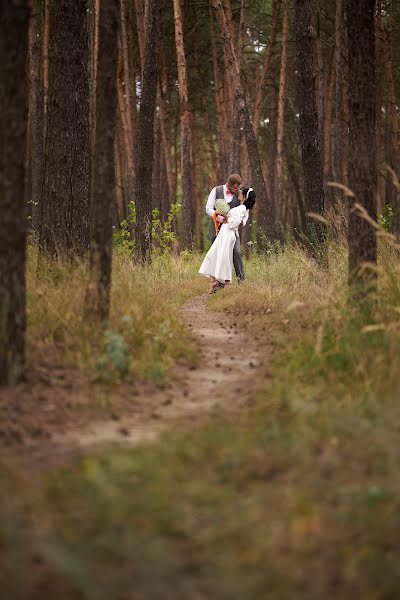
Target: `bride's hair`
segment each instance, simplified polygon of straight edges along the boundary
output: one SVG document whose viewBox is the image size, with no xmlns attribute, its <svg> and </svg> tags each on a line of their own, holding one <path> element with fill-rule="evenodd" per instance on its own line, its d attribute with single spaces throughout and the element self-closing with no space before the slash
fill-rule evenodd
<svg viewBox="0 0 400 600">
<path fill-rule="evenodd" d="M 250 186 L 250 188 L 245 187 L 241 190 L 245 198 L 244 205 L 248 210 L 252 209 L 255 203 L 256 195 L 254 190 Z"/>
</svg>

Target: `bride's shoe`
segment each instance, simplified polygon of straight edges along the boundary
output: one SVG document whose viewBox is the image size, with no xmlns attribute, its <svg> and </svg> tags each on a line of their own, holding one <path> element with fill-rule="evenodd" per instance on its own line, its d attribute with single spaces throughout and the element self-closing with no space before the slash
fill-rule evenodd
<svg viewBox="0 0 400 600">
<path fill-rule="evenodd" d="M 211 295 L 216 292 L 219 286 L 219 283 L 220 282 L 216 281 L 212 283 L 210 288 L 208 292 L 208 295 Z"/>
</svg>

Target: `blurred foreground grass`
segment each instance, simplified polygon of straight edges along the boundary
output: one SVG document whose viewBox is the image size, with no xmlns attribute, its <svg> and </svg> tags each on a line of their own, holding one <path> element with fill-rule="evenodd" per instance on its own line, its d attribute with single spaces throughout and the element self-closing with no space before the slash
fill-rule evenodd
<svg viewBox="0 0 400 600">
<path fill-rule="evenodd" d="M 247 264 L 248 282 L 211 297 L 210 306 L 216 310 L 233 310 L 251 335 L 274 342 L 278 349 L 272 361 L 267 353 L 263 358 L 264 384 L 253 408 L 239 417 L 227 414 L 195 431 L 165 434 L 157 443 L 130 450 L 104 450 L 102 454 L 45 476 L 42 487 L 30 493 L 20 484 L 5 487 L 0 543 L 5 556 L 1 586 L 6 598 L 118 600 L 127 599 L 271 599 L 348 598 L 394 599 L 400 597 L 400 479 L 399 422 L 400 275 L 398 258 L 389 247 L 382 246 L 379 291 L 368 313 L 348 303 L 346 289 L 347 269 L 344 249 L 331 246 L 327 271 L 317 267 L 297 246 Z M 172 298 L 195 292 L 194 264 L 185 263 L 187 285 L 178 278 L 176 287 L 162 280 L 164 273 L 145 274 L 143 289 L 165 285 Z"/>
</svg>

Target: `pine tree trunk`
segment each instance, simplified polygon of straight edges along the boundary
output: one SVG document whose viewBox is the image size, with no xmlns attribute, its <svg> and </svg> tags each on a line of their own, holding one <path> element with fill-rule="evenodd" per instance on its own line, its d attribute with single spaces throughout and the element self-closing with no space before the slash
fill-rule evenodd
<svg viewBox="0 0 400 600">
<path fill-rule="evenodd" d="M 288 0 L 283 0 L 284 12 L 282 28 L 282 39 L 281 62 L 279 87 L 278 106 L 276 153 L 275 178 L 274 216 L 275 217 L 274 226 L 274 232 L 276 237 L 280 237 L 282 233 L 281 228 L 283 193 L 284 182 L 283 161 L 284 114 L 287 71 L 287 43 L 288 29 L 289 7 Z"/>
<path fill-rule="evenodd" d="M 296 39 L 298 99 L 299 101 L 302 160 L 304 179 L 304 194 L 306 211 L 322 214 L 324 210 L 324 192 L 320 141 L 315 82 L 315 72 L 310 0 L 295 0 L 295 31 Z M 306 233 L 308 240 L 312 245 L 314 241 L 323 241 L 323 228 L 321 223 L 308 219 Z"/>
<path fill-rule="evenodd" d="M 382 26 L 383 40 L 383 48 L 386 72 L 388 99 L 387 104 L 388 149 L 387 158 L 387 164 L 394 170 L 398 177 L 400 177 L 400 147 L 398 105 L 396 99 L 396 93 L 395 80 L 393 66 L 393 58 L 392 42 L 386 30 Z M 400 194 L 394 185 L 390 173 L 387 174 L 387 203 L 391 205 L 393 209 L 393 230 L 396 235 L 400 237 Z M 392 22 L 394 22 L 394 6 L 391 1 L 390 8 L 390 17 Z M 392 31 L 391 35 L 393 35 L 394 27 L 392 26 Z"/>
<path fill-rule="evenodd" d="M 0 152 L 0 356 L 0 384 L 13 384 L 23 378 L 25 366 L 25 271 L 26 221 L 24 195 L 24 161 L 25 157 L 27 117 L 26 113 L 27 103 L 26 67 L 28 48 L 28 29 L 29 15 L 28 2 L 19 0 L 0 4 L 0 134 L 2 142 Z"/>
<path fill-rule="evenodd" d="M 127 111 L 127 105 L 124 90 L 124 77 L 125 79 L 122 45 L 121 43 L 119 46 L 118 73 L 117 79 L 118 93 L 118 101 L 119 111 L 123 133 L 126 169 L 124 175 L 125 184 L 127 196 L 131 201 L 134 191 L 134 173 L 135 169 L 134 164 L 133 142 L 131 133 L 130 120 L 130 116 Z"/>
<path fill-rule="evenodd" d="M 281 0 L 274 0 L 273 7 L 272 28 L 271 39 L 265 53 L 265 58 L 262 70 L 257 84 L 256 97 L 254 109 L 254 116 L 253 120 L 254 132 L 257 140 L 260 123 L 262 108 L 265 98 L 265 86 L 268 78 L 273 56 L 278 27 L 280 9 L 281 5 Z"/>
<path fill-rule="evenodd" d="M 33 5 L 31 17 L 32 33 L 32 39 L 30 63 L 30 77 L 31 127 L 31 190 L 32 212 L 32 222 L 34 231 L 38 232 L 39 224 L 39 206 L 42 201 L 44 165 L 44 64 L 43 56 L 44 48 L 44 22 L 45 16 L 43 0 L 35 0 Z"/>
<path fill-rule="evenodd" d="M 159 46 L 161 35 L 161 17 L 163 5 L 163 0 L 148 0 L 149 7 L 146 42 L 144 52 L 144 65 L 140 109 L 138 121 L 137 175 L 136 187 L 138 191 L 136 201 L 136 242 L 135 251 L 137 260 L 143 264 L 151 261 L 152 208 L 151 190 L 153 163 L 154 133 L 154 117 L 159 70 Z"/>
<path fill-rule="evenodd" d="M 133 192 L 135 184 L 135 166 L 134 143 L 135 145 L 134 131 L 136 124 L 136 111 L 134 86 L 135 84 L 131 70 L 130 65 L 128 27 L 127 11 L 125 6 L 126 0 L 120 0 L 121 22 L 121 45 L 123 69 L 123 79 L 124 83 L 123 88 L 124 92 L 123 97 L 125 109 L 126 117 L 127 139 L 130 147 L 130 151 L 132 158 L 132 172 L 128 175 Z"/>
<path fill-rule="evenodd" d="M 314 50 L 316 73 L 316 85 L 317 103 L 318 121 L 318 125 L 320 140 L 321 149 L 322 147 L 323 134 L 324 112 L 324 79 L 323 75 L 324 71 L 324 61 L 321 46 L 321 41 L 318 33 L 316 33 L 314 37 Z"/>
<path fill-rule="evenodd" d="M 76 255 L 83 256 L 89 247 L 89 170 L 90 142 L 89 137 L 88 34 L 87 9 L 85 0 L 51 0 L 49 6 L 49 80 L 46 137 L 46 160 L 44 176 L 44 191 L 40 214 L 41 220 L 40 253 L 55 257 L 65 255 L 72 257 Z"/>
<path fill-rule="evenodd" d="M 214 86 L 215 92 L 216 118 L 216 125 L 219 157 L 218 172 L 218 180 L 223 181 L 228 171 L 228 151 L 227 132 L 225 131 L 224 114 L 223 108 L 224 104 L 223 85 L 218 64 L 216 43 L 212 9 L 210 7 L 210 25 L 211 51 L 213 67 Z"/>
<path fill-rule="evenodd" d="M 332 126 L 333 100 L 335 79 L 334 60 L 334 53 L 332 53 L 332 57 L 329 62 L 330 68 L 326 78 L 325 111 L 325 116 L 323 130 L 323 171 L 325 190 L 327 193 L 327 184 L 332 178 L 331 155 L 332 157 Z M 327 199 L 328 201 L 332 194 L 326 193 Z"/>
<path fill-rule="evenodd" d="M 377 211 L 379 215 L 382 211 L 384 206 L 384 192 L 385 178 L 382 172 L 383 155 L 382 148 L 382 102 L 383 69 L 382 52 L 382 22 L 381 24 L 382 13 L 381 0 L 378 0 L 376 8 L 375 31 L 375 43 L 376 77 L 376 108 L 375 112 L 376 124 L 375 128 L 377 177 Z"/>
<path fill-rule="evenodd" d="M 376 196 L 375 117 L 374 12 L 375 0 L 347 0 L 347 18 L 349 77 L 351 82 L 349 102 L 349 136 L 350 158 L 349 170 L 350 178 L 349 185 L 356 198 L 350 198 L 349 231 L 349 282 L 360 297 L 366 292 L 366 284 L 376 279 L 376 271 L 366 268 L 366 264 L 376 265 L 377 257 L 377 247 L 375 230 L 367 220 L 361 217 L 354 205 L 357 201 L 372 219 L 376 220 Z"/>
<path fill-rule="evenodd" d="M 167 194 L 167 200 L 165 203 L 166 213 L 169 212 L 170 204 L 174 202 L 175 192 L 175 184 L 171 153 L 171 145 L 169 141 L 170 121 L 168 78 L 168 71 L 164 48 L 161 49 L 160 56 L 161 63 L 160 86 L 159 100 L 160 114 L 160 129 L 162 149 L 166 171 L 166 181 L 168 189 Z"/>
<path fill-rule="evenodd" d="M 343 42 L 343 0 L 336 0 L 335 33 L 335 90 L 334 97 L 335 111 L 334 124 L 333 147 L 333 177 L 336 182 L 343 183 L 343 104 L 342 99 L 343 77 Z"/>
<path fill-rule="evenodd" d="M 194 228 L 192 204 L 191 171 L 190 156 L 191 156 L 190 121 L 188 98 L 187 73 L 186 60 L 184 46 L 182 15 L 181 11 L 180 0 L 173 0 L 174 9 L 175 33 L 177 59 L 180 107 L 181 154 L 181 176 L 182 198 L 182 211 L 184 231 L 184 247 L 189 250 L 192 250 Z"/>
<path fill-rule="evenodd" d="M 242 115 L 244 131 L 252 176 L 252 182 L 258 198 L 258 202 L 266 207 L 269 206 L 268 198 L 257 144 L 241 80 L 240 70 L 233 41 L 227 24 L 223 7 L 220 0 L 211 0 L 216 13 L 221 33 L 229 59 L 230 69 L 230 80 L 235 92 L 235 101 L 237 109 Z M 267 234 L 271 233 L 272 225 L 271 218 L 265 223 L 260 223 L 261 226 Z M 272 216 L 270 211 L 267 215 Z"/>
<path fill-rule="evenodd" d="M 138 38 L 139 49 L 141 69 L 141 82 L 143 79 L 144 60 L 145 50 L 145 36 L 144 34 L 145 26 L 144 3 L 143 5 L 144 0 L 134 0 L 136 18 Z"/>
<path fill-rule="evenodd" d="M 90 283 L 87 296 L 87 312 L 93 317 L 106 320 L 109 314 L 111 275 L 113 213 L 115 205 L 115 180 L 114 151 L 117 99 L 118 28 L 119 24 L 119 0 L 99 0 L 99 20 L 96 101 L 95 124 L 95 136 L 94 140 L 91 194 L 92 205 L 91 212 Z"/>
<path fill-rule="evenodd" d="M 161 182 L 160 177 L 160 157 L 161 153 L 160 148 L 160 122 L 159 115 L 155 113 L 154 126 L 154 138 L 153 159 L 152 186 L 152 209 L 157 209 L 161 214 L 161 203 L 160 186 Z"/>
</svg>

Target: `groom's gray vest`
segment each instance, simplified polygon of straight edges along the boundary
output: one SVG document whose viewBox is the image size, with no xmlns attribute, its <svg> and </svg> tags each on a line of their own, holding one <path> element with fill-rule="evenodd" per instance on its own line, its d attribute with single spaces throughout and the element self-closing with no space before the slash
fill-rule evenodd
<svg viewBox="0 0 400 600">
<path fill-rule="evenodd" d="M 240 250 L 240 240 L 237 236 L 233 252 L 233 260 L 236 274 L 239 279 L 244 279 L 244 272 L 243 263 Z M 224 185 L 216 186 L 216 199 L 224 199 Z M 210 227 L 210 238 L 212 244 L 216 237 L 215 227 L 212 219 L 211 218 Z M 235 194 L 229 204 L 230 208 L 236 207 L 240 205 L 238 194 Z"/>
</svg>

